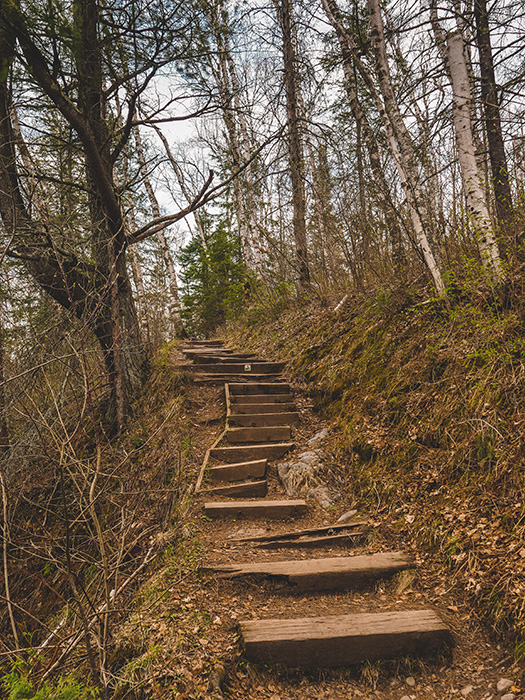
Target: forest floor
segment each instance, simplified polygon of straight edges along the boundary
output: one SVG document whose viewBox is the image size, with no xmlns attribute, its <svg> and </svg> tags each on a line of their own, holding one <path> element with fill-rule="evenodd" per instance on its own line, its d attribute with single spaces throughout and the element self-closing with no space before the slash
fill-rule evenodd
<svg viewBox="0 0 525 700">
<path fill-rule="evenodd" d="M 385 508 L 383 499 L 365 501 L 359 491 L 346 487 L 333 475 L 348 469 L 347 457 L 341 450 L 340 429 L 313 412 L 312 399 L 303 393 L 304 383 L 293 388 L 302 421 L 294 433 L 296 454 L 311 448 L 307 442 L 323 427 L 330 429 L 321 446 L 327 466 L 323 473 L 334 503 L 326 509 L 310 498 L 308 514 L 294 520 L 293 527 L 299 528 L 332 524 L 345 512 L 357 507 L 357 517 L 371 524 L 371 535 L 365 545 L 349 550 L 327 548 L 315 550 L 315 557 L 400 550 L 414 557 L 417 567 L 414 573 L 398 575 L 393 581 L 379 583 L 370 590 L 293 595 L 286 591 L 276 591 L 273 583 L 257 581 L 229 581 L 202 572 L 202 567 L 243 561 L 313 556 L 290 550 L 263 553 L 246 543 L 232 542 L 236 538 L 281 531 L 291 528 L 290 523 L 261 521 L 210 521 L 202 514 L 203 497 L 194 497 L 186 516 L 181 540 L 174 551 L 166 555 L 157 572 L 140 593 L 143 603 L 120 630 L 122 643 L 143 647 L 143 653 L 128 664 L 129 688 L 139 682 L 147 696 L 181 698 L 266 698 L 270 700 L 329 698 L 375 698 L 388 700 L 468 698 L 475 700 L 519 697 L 525 665 L 515 661 L 514 648 L 493 633 L 458 572 L 423 547 L 412 526 L 419 514 L 410 510 L 416 503 L 395 509 Z M 432 607 L 453 631 L 454 650 L 428 658 L 366 664 L 351 669 L 304 672 L 299 670 L 258 666 L 243 660 L 237 622 L 244 619 L 312 616 L 410 608 Z M 188 416 L 194 427 L 192 456 L 186 467 L 196 480 L 204 453 L 222 429 L 225 413 L 223 386 L 188 385 Z M 269 495 L 280 489 L 275 462 L 270 475 Z"/>
</svg>

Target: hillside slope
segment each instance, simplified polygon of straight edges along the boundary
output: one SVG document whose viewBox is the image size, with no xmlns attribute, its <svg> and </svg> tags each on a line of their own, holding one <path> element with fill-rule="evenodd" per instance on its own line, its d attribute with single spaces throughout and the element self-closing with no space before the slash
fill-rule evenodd
<svg viewBox="0 0 525 700">
<path fill-rule="evenodd" d="M 370 299 L 349 298 L 338 312 L 315 305 L 287 310 L 271 317 L 253 312 L 227 329 L 230 341 L 288 362 L 288 372 L 314 400 L 315 408 L 333 424 L 332 478 L 346 494 L 353 493 L 359 505 L 375 508 L 378 514 L 388 518 L 393 531 L 401 534 L 440 566 L 445 564 L 459 593 L 466 591 L 475 604 L 472 609 L 487 617 L 495 631 L 514 634 L 518 659 L 523 656 L 525 625 L 523 606 L 525 555 L 525 511 L 522 427 L 525 421 L 525 331 L 522 312 L 487 304 L 457 303 L 450 308 L 438 300 L 419 304 L 383 292 Z"/>
</svg>

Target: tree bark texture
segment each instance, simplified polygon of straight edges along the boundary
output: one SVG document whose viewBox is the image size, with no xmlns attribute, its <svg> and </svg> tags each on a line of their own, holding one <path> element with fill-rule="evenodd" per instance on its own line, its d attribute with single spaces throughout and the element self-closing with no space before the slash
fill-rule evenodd
<svg viewBox="0 0 525 700">
<path fill-rule="evenodd" d="M 476 42 L 479 53 L 481 80 L 481 92 L 492 177 L 496 207 L 497 221 L 503 235 L 503 240 L 508 239 L 508 233 L 507 228 L 514 222 L 514 215 L 509 177 L 501 124 L 498 94 L 495 77 L 493 56 L 490 35 L 489 19 L 486 0 L 474 0 L 474 14 L 476 25 Z"/>
<path fill-rule="evenodd" d="M 25 259 L 27 268 L 34 278 L 56 301 L 79 317 L 85 314 L 101 346 L 111 389 L 110 413 L 121 429 L 129 412 L 132 398 L 142 384 L 144 376 L 144 356 L 125 258 L 126 243 L 121 209 L 113 181 L 112 141 L 107 122 L 102 81 L 101 41 L 98 36 L 99 10 L 96 0 L 78 0 L 73 4 L 78 30 L 75 55 L 79 97 L 78 106 L 63 93 L 54 79 L 44 57 L 31 38 L 23 16 L 13 5 L 3 2 L 0 6 L 0 40 L 3 66 L 9 65 L 15 54 L 14 47 L 16 39 L 31 71 L 32 78 L 76 132 L 83 147 L 89 191 L 90 222 L 92 238 L 91 263 L 83 263 L 73 254 L 58 250 L 50 234 L 32 220 L 21 193 L 16 163 L 15 141 L 10 116 L 10 97 L 7 86 L 8 70 L 4 71 L 0 87 L 0 213 L 7 231 L 13 235 L 12 251 Z"/>
<path fill-rule="evenodd" d="M 388 62 L 382 17 L 378 0 L 366 0 L 370 16 L 370 33 L 378 80 L 384 107 L 381 112 L 402 185 L 408 201 L 413 226 L 421 247 L 425 261 L 434 281 L 437 290 L 440 295 L 446 294 L 441 269 L 441 256 L 439 250 L 431 244 L 428 234 L 431 227 L 425 224 L 425 213 L 424 194 L 421 186 L 414 146 L 402 116 L 393 87 Z M 363 67 L 360 61 L 361 71 Z M 367 84 L 373 82 L 368 80 Z"/>
<path fill-rule="evenodd" d="M 168 279 L 169 299 L 169 317 L 173 326 L 175 336 L 182 337 L 186 337 L 186 333 L 182 322 L 178 284 L 174 264 L 169 245 L 163 230 L 159 230 L 156 235 L 161 251 Z M 145 157 L 141 134 L 138 126 L 134 126 L 134 133 L 136 150 L 143 182 L 149 199 L 151 208 L 154 218 L 160 218 L 161 215 L 159 203 L 152 185 L 149 175 Z"/>
<path fill-rule="evenodd" d="M 293 231 L 296 253 L 299 292 L 305 292 L 309 288 L 310 282 L 306 228 L 306 199 L 304 181 L 304 160 L 298 112 L 297 89 L 298 76 L 292 26 L 293 22 L 293 13 L 291 0 L 274 0 L 282 36 L 282 42 L 288 135 L 289 168 L 292 188 L 293 222 Z"/>
<path fill-rule="evenodd" d="M 483 265 L 489 277 L 494 281 L 499 281 L 503 274 L 500 257 L 486 201 L 480 180 L 471 127 L 470 112 L 471 95 L 470 84 L 464 53 L 464 39 L 459 31 L 447 35 L 447 54 L 453 92 L 453 110 L 456 139 L 463 186 L 466 200 L 468 215 L 476 235 Z"/>
<path fill-rule="evenodd" d="M 324 10 L 336 33 L 342 55 L 342 64 L 345 80 L 345 87 L 352 113 L 356 123 L 360 125 L 361 134 L 367 149 L 370 165 L 374 179 L 373 191 L 378 196 L 385 218 L 391 242 L 393 267 L 395 272 L 402 277 L 406 261 L 405 254 L 402 244 L 402 234 L 397 214 L 391 198 L 390 189 L 384 173 L 376 137 L 358 98 L 357 84 L 354 66 L 352 46 L 340 11 L 335 0 L 322 0 Z"/>
</svg>

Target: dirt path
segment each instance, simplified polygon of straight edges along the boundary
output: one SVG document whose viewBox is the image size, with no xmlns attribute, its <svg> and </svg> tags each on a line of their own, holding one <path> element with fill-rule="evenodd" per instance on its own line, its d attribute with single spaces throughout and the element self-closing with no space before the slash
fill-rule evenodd
<svg viewBox="0 0 525 700">
<path fill-rule="evenodd" d="M 292 548 L 264 550 L 240 539 L 332 525 L 352 506 L 351 494 L 331 494 L 333 503 L 324 507 L 314 499 L 307 499 L 308 511 L 292 520 L 233 518 L 225 520 L 212 520 L 203 515 L 203 505 L 211 500 L 209 494 L 196 494 L 193 529 L 198 535 L 201 559 L 206 568 L 200 581 L 181 590 L 186 594 L 186 608 L 201 611 L 203 617 L 196 634 L 208 660 L 202 672 L 209 675 L 208 697 L 285 699 L 290 698 L 380 698 L 398 700 L 429 698 L 511 699 L 520 695 L 522 667 L 514 664 L 509 652 L 492 641 L 447 573 L 434 568 L 431 561 L 419 555 L 393 528 L 388 518 L 366 513 L 357 513 L 352 520 L 369 524 L 369 535 L 365 541 L 350 548 L 327 546 L 309 550 Z M 315 668 L 299 669 L 282 665 L 252 664 L 244 658 L 238 622 L 248 620 L 305 618 L 363 613 L 380 613 L 424 609 L 433 610 L 452 632 L 454 644 L 452 649 L 445 647 L 434 654 L 368 662 L 345 668 Z M 210 571 L 213 567 L 228 564 L 271 562 L 380 553 L 399 550 L 413 559 L 416 566 L 391 578 L 364 584 L 355 589 L 295 593 L 287 582 L 261 577 L 227 580 Z M 314 417 L 305 401 L 293 396 L 302 419 L 293 431 L 294 451 L 269 464 L 267 499 L 286 499 L 278 473 L 279 464 L 293 462 L 294 457 L 314 449 L 325 455 L 330 453 L 330 434 L 313 445 L 308 443 L 324 426 Z M 213 383 L 207 375 L 201 390 L 211 396 Z M 213 418 L 214 426 L 210 441 L 221 434 L 222 426 Z M 206 695 L 178 693 L 175 697 L 202 697 Z M 220 380 L 214 387 L 220 392 Z"/>
</svg>

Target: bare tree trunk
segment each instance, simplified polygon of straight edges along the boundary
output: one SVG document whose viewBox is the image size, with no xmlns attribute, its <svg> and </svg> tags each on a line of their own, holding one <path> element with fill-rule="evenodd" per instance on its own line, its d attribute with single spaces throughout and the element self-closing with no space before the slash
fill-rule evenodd
<svg viewBox="0 0 525 700">
<path fill-rule="evenodd" d="M 168 243 L 164 234 L 163 230 L 159 230 L 156 235 L 159 243 L 168 278 L 169 298 L 169 317 L 173 327 L 175 335 L 182 337 L 186 336 L 181 316 L 178 285 L 175 269 Z M 154 218 L 160 218 L 161 215 L 159 203 L 154 191 L 149 175 L 146 163 L 142 141 L 139 128 L 135 125 L 134 130 L 134 135 L 138 160 L 143 182 L 147 193 Z"/>
<path fill-rule="evenodd" d="M 4 330 L 3 321 L 0 314 L 0 458 L 9 451 L 9 433 L 7 419 L 7 413 L 5 389 L 4 362 L 5 364 L 4 343 Z"/>
<path fill-rule="evenodd" d="M 503 275 L 502 267 L 489 213 L 480 181 L 472 134 L 470 116 L 470 106 L 471 98 L 470 85 L 464 53 L 464 40 L 460 32 L 455 32 L 448 35 L 447 40 L 447 55 L 453 91 L 453 109 L 455 130 L 463 184 L 467 205 L 467 211 L 476 234 L 483 265 L 490 278 L 494 281 L 500 281 Z"/>
<path fill-rule="evenodd" d="M 398 102 L 394 92 L 388 63 L 382 18 L 378 0 L 367 0 L 370 17 L 370 26 L 372 47 L 375 59 L 377 74 L 384 106 L 380 113 L 383 119 L 402 185 L 408 201 L 413 226 L 421 247 L 425 261 L 434 281 L 438 293 L 443 295 L 446 293 L 440 267 L 441 257 L 438 250 L 433 250 L 428 234 L 430 227 L 425 225 L 425 215 L 424 194 L 420 183 L 414 147 L 400 111 Z M 373 84 L 370 78 L 366 79 L 363 71 L 364 67 L 360 61 L 358 67 L 367 84 Z"/>
<path fill-rule="evenodd" d="M 291 0 L 274 0 L 282 35 L 282 41 L 288 134 L 288 144 L 290 175 L 292 184 L 293 227 L 298 273 L 298 287 L 300 292 L 306 292 L 310 285 L 310 274 L 308 262 L 308 254 L 306 228 L 306 200 L 304 182 L 304 162 L 298 115 L 297 90 L 297 66 L 292 28 L 293 18 Z"/>
<path fill-rule="evenodd" d="M 357 83 L 354 68 L 352 45 L 338 6 L 335 0 L 322 0 L 323 7 L 329 20 L 336 32 L 342 54 L 346 90 L 353 116 L 356 121 L 360 126 L 362 136 L 367 148 L 370 164 L 374 178 L 375 190 L 385 217 L 392 247 L 392 260 L 395 273 L 403 279 L 406 262 L 405 252 L 402 245 L 402 236 L 397 213 L 391 199 L 390 189 L 386 180 L 376 138 L 365 113 L 358 98 Z"/>
<path fill-rule="evenodd" d="M 496 213 L 499 226 L 503 234 L 509 239 L 507 228 L 514 223 L 514 215 L 504 143 L 502 134 L 498 96 L 495 78 L 493 57 L 490 36 L 489 20 L 486 0 L 474 0 L 474 15 L 476 23 L 476 41 L 479 53 L 481 78 L 481 91 L 485 121 L 496 207 Z"/>
<path fill-rule="evenodd" d="M 235 87 L 231 82 L 232 75 L 231 68 L 228 64 L 228 46 L 225 42 L 224 7 L 220 2 L 218 6 L 214 5 L 206 8 L 205 13 L 213 31 L 217 47 L 217 61 L 213 62 L 211 66 L 220 95 L 223 119 L 226 130 L 230 163 L 233 172 L 238 171 L 242 165 L 243 155 L 242 140 L 239 131 L 237 108 L 235 97 Z M 234 208 L 241 242 L 241 248 L 244 261 L 248 269 L 256 270 L 256 256 L 254 252 L 254 243 L 255 233 L 253 223 L 253 213 L 246 197 L 246 183 L 244 174 L 234 178 L 232 183 Z"/>
</svg>

